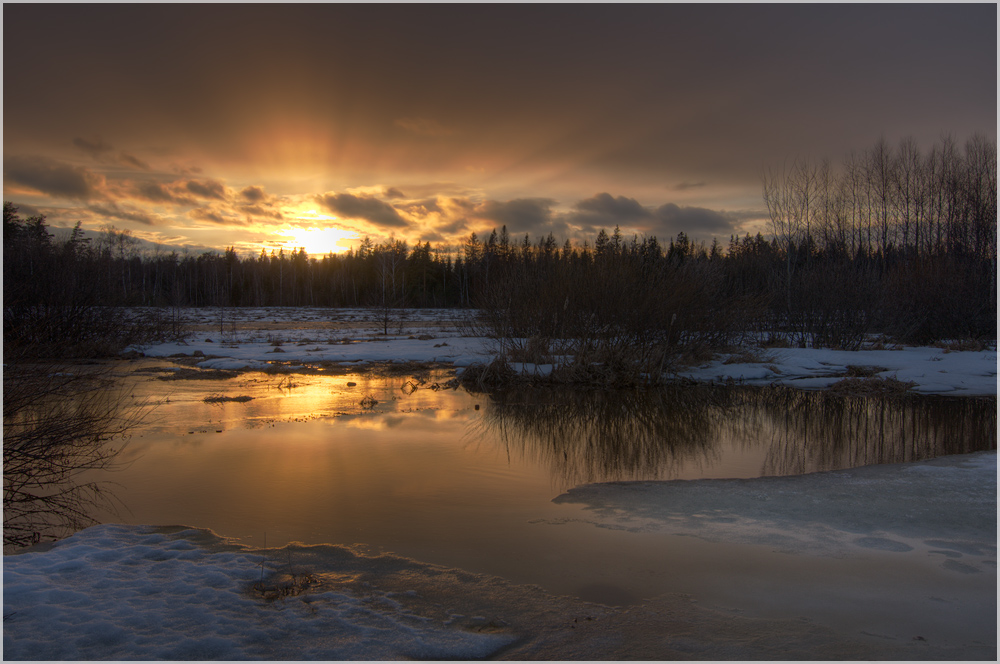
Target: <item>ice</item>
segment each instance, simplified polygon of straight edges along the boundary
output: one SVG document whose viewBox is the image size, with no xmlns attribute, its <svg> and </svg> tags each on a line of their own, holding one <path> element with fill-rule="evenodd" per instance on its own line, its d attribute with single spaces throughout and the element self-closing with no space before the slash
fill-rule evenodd
<svg viewBox="0 0 1000 664">
<path fill-rule="evenodd" d="M 434 659 L 465 659 L 485 657 L 511 642 L 511 635 L 472 632 L 408 614 L 401 606 L 351 594 L 327 591 L 266 602 L 249 590 L 260 577 L 262 557 L 242 548 L 223 552 L 194 542 L 205 533 L 191 529 L 167 536 L 142 526 L 103 525 L 91 527 L 52 545 L 50 550 L 4 556 L 4 656 L 6 660 L 264 659 L 327 660 L 396 659 L 415 657 Z"/>
<path fill-rule="evenodd" d="M 742 480 L 710 480 L 592 484 L 577 487 L 554 499 L 558 503 L 583 504 L 597 526 L 695 536 L 711 541 L 775 544 L 783 550 L 821 555 L 849 555 L 863 549 L 903 552 L 933 548 L 962 552 L 973 549 L 995 562 L 997 522 L 996 498 L 997 482 L 996 451 L 944 457 L 916 463 L 874 466 L 789 477 L 770 477 Z"/>
</svg>

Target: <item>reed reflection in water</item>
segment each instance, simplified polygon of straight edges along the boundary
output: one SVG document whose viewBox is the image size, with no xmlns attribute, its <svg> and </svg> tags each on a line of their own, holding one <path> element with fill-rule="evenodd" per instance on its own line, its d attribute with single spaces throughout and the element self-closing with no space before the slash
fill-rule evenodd
<svg viewBox="0 0 1000 664">
<path fill-rule="evenodd" d="M 996 448 L 996 398 L 896 397 L 843 396 L 820 391 L 803 391 L 785 387 L 687 386 L 644 391 L 613 392 L 546 389 L 530 389 L 493 393 L 475 433 L 488 434 L 511 451 L 548 466 L 559 482 L 570 485 L 606 481 L 677 479 L 709 476 L 705 469 L 722 464 L 735 455 L 756 465 L 748 471 L 738 469 L 733 476 L 745 477 L 798 474 L 876 464 L 897 463 Z"/>
</svg>

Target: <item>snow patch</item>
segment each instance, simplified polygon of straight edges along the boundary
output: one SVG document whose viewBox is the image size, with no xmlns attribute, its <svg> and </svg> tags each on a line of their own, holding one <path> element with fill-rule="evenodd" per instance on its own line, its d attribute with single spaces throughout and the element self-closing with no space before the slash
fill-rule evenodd
<svg viewBox="0 0 1000 664">
<path fill-rule="evenodd" d="M 309 660 L 468 659 L 485 657 L 514 640 L 509 634 L 469 632 L 408 613 L 399 605 L 332 590 L 266 602 L 249 590 L 260 577 L 262 557 L 244 549 L 216 550 L 195 543 L 206 534 L 194 529 L 166 535 L 142 526 L 103 525 L 89 528 L 55 544 L 48 550 L 4 557 L 4 608 L 3 651 L 5 660 L 135 660 L 278 659 Z"/>
</svg>

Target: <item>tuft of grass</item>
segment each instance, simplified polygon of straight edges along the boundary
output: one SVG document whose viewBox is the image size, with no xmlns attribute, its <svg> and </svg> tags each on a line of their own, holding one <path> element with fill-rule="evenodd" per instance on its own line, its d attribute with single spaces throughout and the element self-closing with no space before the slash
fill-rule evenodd
<svg viewBox="0 0 1000 664">
<path fill-rule="evenodd" d="M 371 395 L 366 395 L 359 403 L 363 408 L 368 409 L 372 409 L 380 402 Z"/>
<path fill-rule="evenodd" d="M 244 395 L 232 397 L 233 396 L 217 395 L 211 395 L 204 398 L 202 402 L 209 403 L 218 403 L 233 402 L 244 403 L 253 400 L 254 397 Z"/>
<path fill-rule="evenodd" d="M 884 367 L 875 366 L 847 365 L 846 377 L 853 378 L 870 378 L 874 377 L 878 374 L 887 371 L 888 369 Z"/>
<path fill-rule="evenodd" d="M 473 364 L 465 368 L 461 376 L 461 382 L 464 387 L 481 390 L 487 388 L 509 385 L 517 375 L 504 357 L 498 356 L 488 364 Z"/>
<path fill-rule="evenodd" d="M 157 376 L 158 380 L 172 381 L 173 380 L 218 380 L 234 378 L 239 375 L 236 371 L 214 370 L 207 369 L 203 370 L 199 370 L 187 368 L 183 368 L 166 375 Z"/>
<path fill-rule="evenodd" d="M 956 340 L 943 341 L 935 343 L 934 346 L 942 349 L 946 352 L 950 352 L 973 351 L 977 352 L 989 349 L 987 343 L 982 340 L 969 338 Z"/>
<path fill-rule="evenodd" d="M 509 350 L 509 357 L 511 361 L 526 363 L 541 364 L 551 363 L 552 359 L 550 349 L 550 344 L 548 339 L 536 335 L 530 337 L 521 345 L 516 345 Z"/>
</svg>

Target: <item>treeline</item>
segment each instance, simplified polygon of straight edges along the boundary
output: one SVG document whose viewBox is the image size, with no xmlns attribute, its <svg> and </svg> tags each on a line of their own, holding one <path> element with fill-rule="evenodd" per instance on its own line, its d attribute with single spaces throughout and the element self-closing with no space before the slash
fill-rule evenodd
<svg viewBox="0 0 1000 664">
<path fill-rule="evenodd" d="M 234 250 L 188 257 L 162 251 L 140 252 L 132 234 L 108 226 L 95 241 L 85 238 L 78 225 L 65 240 L 55 241 L 42 216 L 22 219 L 14 205 L 4 203 L 4 311 L 5 345 L 42 312 L 69 311 L 81 316 L 95 306 L 185 307 L 189 306 L 464 307 L 481 309 L 496 336 L 515 338 L 596 338 L 649 346 L 650 361 L 667 345 L 728 342 L 750 332 L 779 331 L 801 345 L 856 348 L 867 333 L 880 332 L 904 342 L 926 342 L 944 338 L 994 337 L 996 329 L 996 144 L 976 136 L 960 149 L 951 139 L 923 154 L 910 139 L 893 148 L 883 141 L 839 166 L 803 161 L 764 173 L 763 196 L 770 214 L 771 234 L 730 238 L 727 245 L 693 243 L 683 232 L 663 244 L 655 237 L 624 237 L 617 228 L 579 246 L 552 237 L 510 237 L 505 226 L 484 239 L 470 234 L 457 256 L 426 243 L 411 246 L 396 239 L 377 244 L 366 238 L 355 251 L 310 258 L 304 250 L 241 256 Z"/>
</svg>

